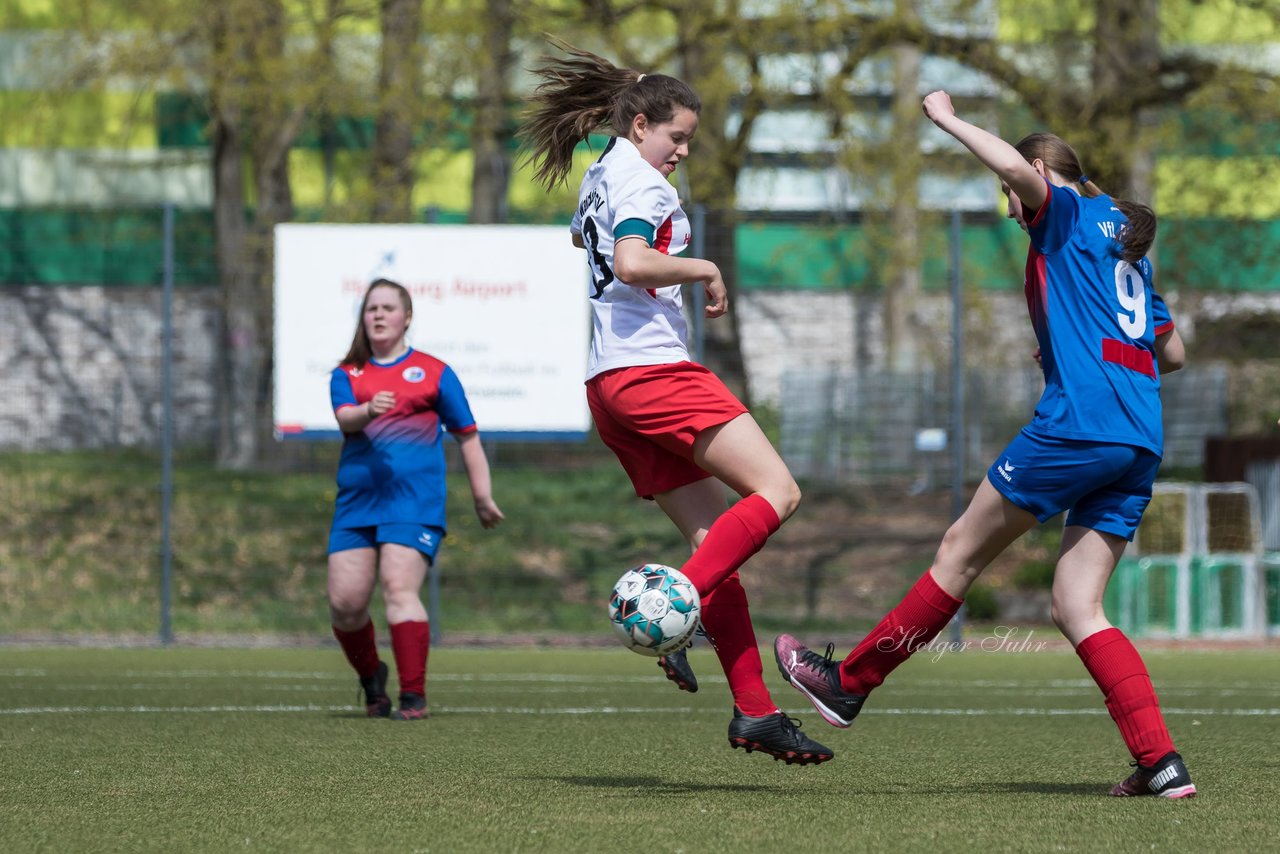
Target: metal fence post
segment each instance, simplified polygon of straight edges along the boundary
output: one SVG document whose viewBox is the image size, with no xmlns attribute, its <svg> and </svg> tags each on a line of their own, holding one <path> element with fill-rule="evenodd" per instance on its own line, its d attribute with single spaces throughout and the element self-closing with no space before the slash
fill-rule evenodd
<svg viewBox="0 0 1280 854">
<path fill-rule="evenodd" d="M 692 356 L 695 363 L 702 364 L 704 360 L 704 323 L 705 293 L 702 287 L 694 285 L 690 290 L 693 297 L 693 304 L 691 312 L 692 328 Z M 691 206 L 692 258 L 706 258 L 706 207 L 701 204 Z"/>
<path fill-rule="evenodd" d="M 962 215 L 959 210 L 952 210 L 950 215 L 949 244 L 952 309 L 951 406 L 951 442 L 952 460 L 951 515 L 953 523 L 964 511 L 965 448 L 965 395 L 963 299 L 963 288 L 961 271 Z M 965 607 L 962 603 L 951 623 L 951 640 L 957 644 L 961 643 L 965 618 Z"/>
<path fill-rule="evenodd" d="M 174 263 L 174 205 L 168 202 L 163 208 L 162 339 L 161 491 L 161 567 L 160 641 L 165 645 L 173 641 L 171 605 L 172 587 L 172 555 L 171 517 L 173 498 L 173 319 Z"/>
</svg>

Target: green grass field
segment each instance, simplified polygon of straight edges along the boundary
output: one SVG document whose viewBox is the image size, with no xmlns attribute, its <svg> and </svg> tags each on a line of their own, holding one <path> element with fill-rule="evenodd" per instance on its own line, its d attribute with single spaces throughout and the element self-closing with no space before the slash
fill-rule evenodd
<svg viewBox="0 0 1280 854">
<path fill-rule="evenodd" d="M 690 653 L 704 686 L 696 696 L 677 692 L 649 660 L 621 650 L 434 648 L 428 687 L 434 717 L 414 724 L 365 719 L 353 679 L 337 649 L 0 648 L 0 838 L 6 851 L 155 851 L 690 852 L 963 851 L 1254 851 L 1277 845 L 1280 784 L 1275 750 L 1280 709 L 1280 650 L 1145 651 L 1173 734 L 1201 792 L 1192 801 L 1108 798 L 1107 789 L 1129 772 L 1126 752 L 1097 692 L 1073 654 L 1059 650 L 982 652 L 974 650 L 943 655 L 918 654 L 881 687 L 851 730 L 830 729 L 778 676 L 766 651 L 766 677 L 779 702 L 838 755 L 820 767 L 797 767 L 728 748 L 729 695 L 711 652 L 701 645 Z"/>
</svg>

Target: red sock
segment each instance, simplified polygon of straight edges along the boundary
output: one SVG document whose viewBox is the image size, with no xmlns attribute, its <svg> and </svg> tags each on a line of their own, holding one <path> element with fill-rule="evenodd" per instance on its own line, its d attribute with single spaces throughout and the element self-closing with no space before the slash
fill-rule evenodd
<svg viewBox="0 0 1280 854">
<path fill-rule="evenodd" d="M 1108 628 L 1087 637 L 1076 647 L 1076 652 L 1104 695 L 1107 709 L 1115 722 L 1132 756 L 1142 765 L 1150 766 L 1175 749 L 1159 708 L 1158 699 L 1142 659 L 1128 638 L 1118 628 Z"/>
<path fill-rule="evenodd" d="M 377 673 L 379 660 L 376 643 L 375 629 L 372 619 L 364 627 L 348 633 L 333 626 L 332 630 L 346 657 L 360 678 L 369 678 Z"/>
<path fill-rule="evenodd" d="M 711 641 L 728 681 L 736 707 L 746 715 L 757 717 L 768 715 L 778 710 L 763 680 L 763 666 L 750 615 L 746 594 L 736 571 L 723 581 L 702 603 L 701 623 Z"/>
<path fill-rule="evenodd" d="M 409 621 L 390 625 L 391 643 L 396 665 L 401 694 L 412 693 L 425 697 L 425 677 L 430 639 L 429 623 L 424 621 Z"/>
<path fill-rule="evenodd" d="M 714 522 L 703 541 L 681 570 L 693 583 L 700 596 L 704 598 L 742 565 L 749 558 L 762 548 L 770 535 L 780 527 L 781 522 L 776 512 L 766 499 L 758 494 L 752 494 L 738 501 Z"/>
<path fill-rule="evenodd" d="M 955 615 L 962 603 L 939 587 L 927 570 L 904 597 L 858 645 L 844 660 L 840 666 L 841 683 L 844 690 L 854 694 L 865 695 L 884 681 L 888 674 L 919 648 L 928 644 Z"/>
</svg>

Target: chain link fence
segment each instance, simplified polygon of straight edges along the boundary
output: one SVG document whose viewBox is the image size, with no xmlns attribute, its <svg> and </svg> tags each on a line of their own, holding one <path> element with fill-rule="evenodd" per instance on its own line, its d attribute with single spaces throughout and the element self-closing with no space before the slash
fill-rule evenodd
<svg viewBox="0 0 1280 854">
<path fill-rule="evenodd" d="M 211 270 L 191 273 L 207 255 L 207 243 L 186 244 L 179 217 L 175 286 L 166 312 L 159 240 L 161 217 L 137 216 L 131 238 L 155 263 L 132 260 L 129 275 L 78 265 L 72 282 L 28 258 L 19 277 L 12 257 L 0 265 L 16 283 L 0 286 L 0 355 L 9 369 L 0 375 L 0 478 L 0 637 L 83 635 L 155 637 L 164 620 L 178 637 L 326 637 L 325 544 L 334 493 L 337 443 L 284 443 L 270 448 L 257 471 L 222 471 L 212 461 L 219 411 L 214 374 L 220 327 Z M 776 381 L 759 408 L 788 463 L 803 483 L 854 497 L 835 511 L 811 497 L 750 583 L 759 625 L 797 628 L 797 621 L 848 627 L 850 596 L 871 616 L 900 594 L 902 579 L 928 560 L 950 512 L 944 497 L 957 474 L 970 489 L 1002 447 L 1029 418 L 1042 386 L 1034 365 L 969 367 L 965 374 L 964 470 L 959 473 L 938 435 L 954 427 L 949 369 L 886 374 L 865 342 L 834 348 L 817 368 L 808 342 L 844 337 L 831 312 L 802 305 L 811 293 L 830 300 L 830 284 L 805 291 L 806 282 L 780 281 L 771 303 L 763 288 L 742 294 L 742 339 L 748 364 L 765 364 Z M 441 553 L 437 608 L 444 634 L 489 633 L 507 637 L 604 636 L 602 614 L 607 589 L 627 565 L 658 559 L 679 563 L 685 546 L 660 512 L 637 501 L 612 457 L 594 438 L 578 444 L 488 444 L 499 501 L 509 515 L 502 527 L 486 533 L 469 517 L 470 497 L 451 448 L 450 537 Z M 1192 366 L 1165 381 L 1166 468 L 1194 472 L 1202 465 L 1205 439 L 1232 431 L 1233 369 L 1225 364 Z M 900 531 L 839 528 L 841 518 L 873 520 L 868 507 L 891 493 L 904 498 L 928 523 Z M 82 234 L 62 251 L 120 260 L 109 230 Z M 860 539 L 876 539 L 877 567 L 855 552 Z M 175 447 L 168 472 L 161 450 L 167 426 Z M 769 306 L 790 304 L 800 326 Z M 851 327 L 868 326 L 872 315 L 853 313 Z M 12 235 L 0 234 L 0 255 L 14 244 Z M 165 407 L 165 370 L 170 371 L 171 406 Z M 828 529 L 813 528 L 826 513 L 836 518 Z"/>
</svg>

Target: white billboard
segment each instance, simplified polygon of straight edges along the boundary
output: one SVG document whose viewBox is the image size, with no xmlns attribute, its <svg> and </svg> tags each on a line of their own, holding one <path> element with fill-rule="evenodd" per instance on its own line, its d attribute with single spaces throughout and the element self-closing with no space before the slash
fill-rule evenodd
<svg viewBox="0 0 1280 854">
<path fill-rule="evenodd" d="M 275 231 L 274 413 L 277 437 L 315 438 L 340 436 L 330 402 L 328 379 L 352 342 L 364 293 L 371 281 L 382 276 L 404 285 L 412 295 L 414 312 L 408 343 L 450 364 L 462 382 L 482 434 L 524 439 L 585 437 L 591 423 L 583 386 L 590 333 L 587 269 L 581 250 L 573 248 L 567 227 L 526 226 L 282 224 Z"/>
</svg>

